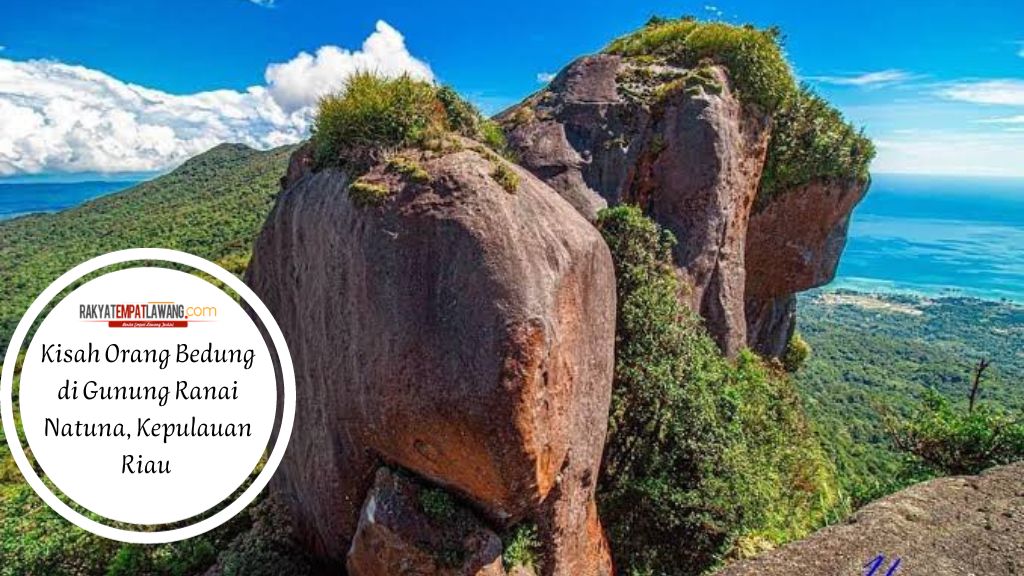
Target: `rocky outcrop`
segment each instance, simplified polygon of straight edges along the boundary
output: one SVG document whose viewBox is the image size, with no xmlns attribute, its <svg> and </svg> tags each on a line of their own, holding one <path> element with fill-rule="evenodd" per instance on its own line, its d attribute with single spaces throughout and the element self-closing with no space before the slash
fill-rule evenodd
<svg viewBox="0 0 1024 576">
<path fill-rule="evenodd" d="M 795 293 L 823 285 L 833 280 L 846 241 L 851 212 L 867 191 L 869 182 L 854 179 L 839 182 L 816 181 L 780 195 L 758 207 L 751 216 L 746 235 L 746 284 L 745 289 L 748 339 L 755 351 L 770 356 L 781 356 L 795 327 Z"/>
<path fill-rule="evenodd" d="M 675 260 L 690 287 L 690 306 L 704 317 L 709 329 L 725 353 L 732 354 L 747 343 L 744 290 L 746 284 L 744 259 L 748 218 L 758 187 L 769 135 L 769 120 L 739 103 L 725 69 L 711 65 L 695 70 L 645 64 L 608 53 L 580 58 L 560 73 L 547 89 L 499 116 L 509 135 L 510 144 L 524 166 L 557 190 L 589 220 L 604 203 L 636 202 L 676 236 Z"/>
<path fill-rule="evenodd" d="M 496 534 L 480 524 L 470 512 L 447 500 L 435 503 L 433 508 L 425 507 L 427 492 L 408 478 L 404 478 L 385 468 L 381 468 L 363 506 L 357 530 L 347 557 L 348 576 L 397 576 L 428 575 L 451 576 L 506 576 L 502 564 L 502 542 Z"/>
<path fill-rule="evenodd" d="M 331 168 L 314 173 L 299 159 L 257 242 L 246 280 L 276 317 L 292 349 L 297 381 L 297 420 L 287 453 L 272 485 L 273 494 L 289 509 L 300 539 L 317 554 L 341 562 L 349 552 L 377 468 L 385 462 L 453 492 L 496 528 L 526 521 L 536 523 L 547 560 L 543 574 L 610 574 L 610 561 L 593 498 L 609 408 L 614 341 L 615 282 L 610 255 L 599 233 L 545 183 L 466 140 L 458 150 L 443 154 L 406 150 L 405 167 L 413 164 L 425 171 L 414 176 L 388 165 L 376 166 L 358 180 L 364 189 L 386 193 L 379 207 L 354 202 L 349 176 Z M 499 164 L 519 178 L 495 181 Z"/>
<path fill-rule="evenodd" d="M 726 69 L 706 63 L 694 69 L 675 68 L 659 60 L 600 54 L 578 59 L 559 74 L 548 88 L 498 116 L 522 165 L 556 189 L 590 221 L 603 206 L 627 202 L 637 204 L 678 238 L 674 259 L 690 287 L 689 305 L 701 315 L 723 351 L 730 355 L 746 345 L 767 356 L 781 356 L 795 328 L 795 293 L 828 283 L 834 275 L 845 241 L 850 214 L 869 186 L 863 178 L 818 179 L 767 198 L 757 198 L 773 120 L 741 103 Z"/>
<path fill-rule="evenodd" d="M 1024 462 L 992 469 L 978 476 L 943 478 L 912 487 L 866 506 L 843 524 L 827 528 L 804 540 L 727 568 L 717 574 L 721 576 L 788 576 L 795 573 L 810 576 L 856 575 L 866 573 L 868 564 L 880 554 L 886 557 L 885 564 L 876 574 L 886 574 L 898 558 L 901 562 L 894 573 L 900 576 L 1006 576 L 1024 573 Z"/>
</svg>

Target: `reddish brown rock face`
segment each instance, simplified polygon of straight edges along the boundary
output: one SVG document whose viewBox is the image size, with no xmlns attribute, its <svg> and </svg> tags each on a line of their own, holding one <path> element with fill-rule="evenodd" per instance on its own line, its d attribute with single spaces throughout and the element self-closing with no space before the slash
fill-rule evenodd
<svg viewBox="0 0 1024 576">
<path fill-rule="evenodd" d="M 751 216 L 770 136 L 770 121 L 740 104 L 725 70 L 711 67 L 703 74 L 712 78 L 686 84 L 688 71 L 664 66 L 641 65 L 614 55 L 602 54 L 580 59 L 564 69 L 547 89 L 498 116 L 524 166 L 557 190 L 590 221 L 601 207 L 626 202 L 638 204 L 678 238 L 674 258 L 690 288 L 689 305 L 701 315 L 723 351 L 730 356 L 745 344 L 767 356 L 781 356 L 795 326 L 795 294 L 832 280 L 844 245 L 850 213 L 867 189 L 866 181 L 814 182 L 782 195 Z M 666 91 L 665 87 L 681 81 L 686 85 Z"/>
<path fill-rule="evenodd" d="M 704 317 L 710 331 L 726 354 L 733 354 L 746 344 L 744 248 L 748 216 L 758 187 L 769 135 L 767 120 L 745 109 L 732 93 L 726 72 L 720 68 L 708 69 L 716 86 L 682 86 L 656 96 L 654 87 L 635 78 L 657 76 L 662 84 L 683 78 L 687 71 L 668 67 L 640 68 L 617 56 L 602 54 L 580 59 L 561 73 L 547 90 L 500 116 L 523 165 L 557 190 L 589 220 L 604 203 L 636 202 L 679 239 L 674 259 L 691 287 L 690 305 Z"/>
<path fill-rule="evenodd" d="M 751 217 L 746 236 L 746 290 L 748 327 L 752 347 L 764 355 L 781 356 L 795 325 L 795 293 L 826 284 L 833 279 L 846 241 L 850 217 L 853 209 L 866 193 L 869 183 L 857 180 L 843 182 L 814 182 L 781 195 Z"/>
<path fill-rule="evenodd" d="M 411 152 L 431 176 L 429 184 L 415 184 L 379 166 L 362 178 L 389 187 L 395 194 L 381 207 L 357 208 L 348 197 L 349 178 L 335 170 L 301 174 L 280 197 L 257 242 L 246 280 L 275 315 L 291 347 L 298 385 L 296 423 L 287 454 L 271 488 L 289 508 L 302 539 L 319 555 L 339 561 L 345 557 L 376 469 L 384 461 L 447 488 L 475 506 L 486 520 L 500 527 L 526 519 L 536 522 L 550 559 L 544 574 L 569 575 L 574 566 L 593 566 L 586 574 L 610 574 L 604 538 L 592 503 L 605 432 L 613 367 L 615 283 L 610 255 L 599 233 L 553 190 L 520 168 L 519 188 L 511 194 L 492 179 L 493 161 L 469 149 L 433 159 Z"/>
</svg>

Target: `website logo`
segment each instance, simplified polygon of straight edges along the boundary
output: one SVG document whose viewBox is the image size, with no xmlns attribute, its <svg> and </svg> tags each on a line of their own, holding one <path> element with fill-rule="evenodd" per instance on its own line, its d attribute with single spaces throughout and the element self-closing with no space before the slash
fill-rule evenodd
<svg viewBox="0 0 1024 576">
<path fill-rule="evenodd" d="M 217 317 L 217 306 L 187 305 L 171 301 L 152 301 L 143 303 L 100 303 L 79 305 L 79 317 L 81 321 L 88 322 L 106 323 L 110 328 L 187 328 L 190 323 L 215 321 Z"/>
</svg>

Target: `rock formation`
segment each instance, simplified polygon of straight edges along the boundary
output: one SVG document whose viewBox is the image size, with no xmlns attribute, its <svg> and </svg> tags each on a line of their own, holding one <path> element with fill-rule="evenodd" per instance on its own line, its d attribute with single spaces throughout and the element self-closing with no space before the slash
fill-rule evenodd
<svg viewBox="0 0 1024 576">
<path fill-rule="evenodd" d="M 796 293 L 826 284 L 833 279 L 846 241 L 851 212 L 866 193 L 869 183 L 858 179 L 850 179 L 843 181 L 816 181 L 780 195 L 754 210 L 747 229 L 745 255 L 746 277 L 745 291 L 748 341 L 753 349 L 764 355 L 778 357 L 783 354 L 795 327 Z"/>
<path fill-rule="evenodd" d="M 347 559 L 347 567 L 349 575 L 370 576 L 392 576 L 408 574 L 455 576 L 505 576 L 502 560 L 502 542 L 496 534 L 479 523 L 471 513 L 446 501 L 435 504 L 437 510 L 424 510 L 425 490 L 410 480 L 402 477 L 385 468 L 381 468 L 363 506 L 358 525 Z"/>
<path fill-rule="evenodd" d="M 725 569 L 718 576 L 779 576 L 797 574 L 808 576 L 857 575 L 867 573 L 865 566 L 880 554 L 886 557 L 885 564 L 876 574 L 886 574 L 898 557 L 900 565 L 894 573 L 900 576 L 987 576 L 1024 574 L 1024 462 L 992 469 L 978 476 L 944 478 L 917 485 L 866 506 L 843 524 L 826 528 L 806 539 Z"/>
<path fill-rule="evenodd" d="M 772 127 L 771 118 L 740 101 L 727 69 L 709 63 L 690 69 L 610 54 L 599 54 L 578 59 L 559 74 L 549 87 L 498 116 L 522 165 L 557 190 L 590 221 L 602 206 L 624 202 L 636 203 L 677 237 L 676 263 L 691 288 L 688 304 L 702 315 L 723 351 L 731 356 L 745 344 L 767 355 L 780 356 L 794 328 L 796 292 L 827 283 L 833 277 L 844 243 L 850 212 L 866 191 L 866 182 L 856 178 L 840 181 L 821 179 L 783 193 L 753 213 Z"/>
<path fill-rule="evenodd" d="M 510 144 L 526 167 L 551 185 L 590 220 L 604 203 L 636 202 L 677 237 L 676 260 L 691 289 L 689 297 L 692 308 L 700 312 L 722 349 L 731 355 L 746 343 L 744 241 L 749 212 L 757 191 L 768 140 L 768 120 L 744 108 L 732 92 L 727 72 L 719 66 L 693 71 L 665 66 L 647 66 L 616 55 L 600 54 L 579 59 L 557 76 L 548 89 L 499 116 L 509 133 Z M 672 87 L 655 93 L 658 85 Z"/>
<path fill-rule="evenodd" d="M 388 563 L 370 566 L 361 550 L 363 546 L 391 546 L 406 528 L 369 514 L 390 480 L 373 477 L 383 463 L 448 490 L 497 530 L 525 520 L 536 524 L 545 556 L 544 575 L 611 574 L 610 559 L 593 498 L 607 421 L 613 365 L 615 282 L 610 255 L 599 233 L 550 187 L 474 143 L 463 139 L 455 149 L 442 154 L 410 149 L 402 153 L 403 170 L 382 162 L 354 182 L 342 171 L 329 168 L 313 173 L 306 150 L 296 152 L 282 192 L 255 246 L 246 280 L 276 317 L 292 349 L 298 387 L 296 426 L 271 491 L 290 511 L 300 539 L 318 555 L 343 562 L 357 533 L 361 534 L 349 560 L 354 574 L 378 574 Z M 380 194 L 377 202 L 356 201 L 360 189 Z M 499 170 L 516 175 L 497 183 Z"/>
</svg>

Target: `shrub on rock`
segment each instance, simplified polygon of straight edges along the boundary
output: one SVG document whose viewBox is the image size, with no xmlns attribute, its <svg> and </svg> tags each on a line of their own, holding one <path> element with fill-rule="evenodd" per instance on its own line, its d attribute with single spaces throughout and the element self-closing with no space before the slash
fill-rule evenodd
<svg viewBox="0 0 1024 576">
<path fill-rule="evenodd" d="M 700 574 L 726 557 L 745 555 L 789 539 L 801 537 L 822 523 L 838 502 L 833 473 L 807 426 L 796 391 L 785 377 L 772 371 L 750 352 L 742 351 L 735 364 L 723 358 L 697 317 L 678 302 L 680 286 L 672 267 L 671 250 L 675 239 L 634 207 L 625 205 L 603 211 L 597 222 L 612 252 L 618 286 L 615 374 L 608 435 L 597 499 L 616 561 L 624 574 Z"/>
</svg>

